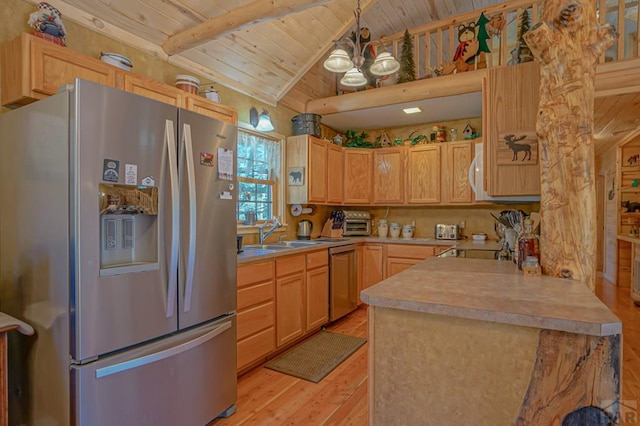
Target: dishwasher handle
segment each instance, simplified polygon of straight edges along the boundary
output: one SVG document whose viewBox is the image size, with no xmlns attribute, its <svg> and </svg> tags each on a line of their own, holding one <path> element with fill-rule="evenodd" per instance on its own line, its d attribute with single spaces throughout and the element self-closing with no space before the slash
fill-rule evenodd
<svg viewBox="0 0 640 426">
<path fill-rule="evenodd" d="M 355 251 L 356 249 L 355 245 L 349 244 L 350 245 L 346 245 L 335 247 L 333 247 L 329 248 L 329 253 L 330 255 L 343 253 L 346 252 Z"/>
</svg>

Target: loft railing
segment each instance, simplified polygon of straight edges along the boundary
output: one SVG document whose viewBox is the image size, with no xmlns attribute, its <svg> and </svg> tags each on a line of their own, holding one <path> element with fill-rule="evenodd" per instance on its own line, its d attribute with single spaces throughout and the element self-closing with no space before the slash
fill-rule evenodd
<svg viewBox="0 0 640 426">
<path fill-rule="evenodd" d="M 436 71 L 447 73 L 453 65 L 453 58 L 458 44 L 458 25 L 477 21 L 482 11 L 487 19 L 494 20 L 489 29 L 490 38 L 486 40 L 491 53 L 485 53 L 486 67 L 506 65 L 518 51 L 514 52 L 518 44 L 519 26 L 524 12 L 528 14 L 531 29 L 539 22 L 541 9 L 543 1 L 518 0 L 459 15 L 409 30 L 413 43 L 414 62 L 416 67 L 416 78 L 422 78 Z M 613 25 L 620 35 L 615 44 L 602 55 L 599 62 L 609 62 L 637 58 L 640 45 L 638 34 L 638 24 L 640 13 L 637 0 L 594 0 L 597 5 L 599 19 L 601 23 L 607 22 Z M 403 43 L 404 31 L 381 39 L 387 48 L 391 44 L 394 56 L 399 59 Z M 478 56 L 471 70 L 477 68 Z M 499 34 L 491 30 L 499 30 Z"/>
</svg>

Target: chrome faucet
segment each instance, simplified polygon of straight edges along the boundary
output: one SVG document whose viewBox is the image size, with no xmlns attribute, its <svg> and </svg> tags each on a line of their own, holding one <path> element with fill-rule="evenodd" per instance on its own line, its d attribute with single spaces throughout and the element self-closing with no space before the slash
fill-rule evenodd
<svg viewBox="0 0 640 426">
<path fill-rule="evenodd" d="M 274 230 L 282 226 L 277 217 L 273 216 L 272 218 L 266 221 L 265 221 L 263 225 L 258 227 L 259 233 L 259 243 L 260 245 L 264 244 L 264 242 Z M 264 232 L 264 229 L 270 221 L 272 222 L 272 226 L 268 231 Z"/>
</svg>

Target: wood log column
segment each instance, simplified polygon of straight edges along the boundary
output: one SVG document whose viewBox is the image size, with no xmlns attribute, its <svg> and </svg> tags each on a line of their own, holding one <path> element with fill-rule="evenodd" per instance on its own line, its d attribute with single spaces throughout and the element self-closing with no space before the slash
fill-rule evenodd
<svg viewBox="0 0 640 426">
<path fill-rule="evenodd" d="M 593 292 L 595 288 L 596 256 L 596 205 L 593 130 L 595 70 L 599 56 L 614 43 L 617 34 L 611 25 L 598 25 L 594 0 L 565 1 L 557 0 L 548 0 L 543 3 L 541 22 L 525 35 L 525 39 L 535 58 L 541 62 L 540 100 L 537 122 L 537 132 L 540 143 L 541 171 L 541 262 L 545 274 L 585 281 Z"/>
</svg>

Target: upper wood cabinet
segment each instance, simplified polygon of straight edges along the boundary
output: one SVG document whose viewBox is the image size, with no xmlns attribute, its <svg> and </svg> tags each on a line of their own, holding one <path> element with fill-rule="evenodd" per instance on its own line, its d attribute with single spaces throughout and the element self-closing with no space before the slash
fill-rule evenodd
<svg viewBox="0 0 640 426">
<path fill-rule="evenodd" d="M 343 151 L 340 146 L 333 144 L 328 144 L 327 159 L 327 204 L 341 204 L 343 201 L 343 177 L 344 173 L 343 166 Z"/>
<path fill-rule="evenodd" d="M 216 118 L 233 125 L 237 125 L 237 112 L 234 108 L 217 103 L 200 96 L 190 94 L 177 88 L 140 75 L 119 69 L 100 60 L 25 33 L 0 46 L 1 91 L 0 100 L 3 106 L 12 108 L 21 106 L 57 93 L 60 86 L 73 83 L 75 77 L 113 87 Z"/>
<path fill-rule="evenodd" d="M 446 148 L 444 151 L 443 183 L 444 193 L 443 202 L 449 204 L 470 204 L 474 201 L 473 192 L 469 180 L 469 169 L 474 156 L 474 141 L 448 142 L 444 144 Z"/>
<path fill-rule="evenodd" d="M 404 202 L 405 172 L 405 165 L 404 167 L 406 149 L 402 147 L 395 147 L 391 148 L 382 148 L 373 150 L 373 203 L 378 204 L 400 204 Z"/>
<path fill-rule="evenodd" d="M 208 116 L 215 118 L 232 125 L 237 125 L 238 120 L 237 109 L 221 104 L 193 94 L 185 93 L 184 95 L 184 107 L 189 110 Z"/>
<path fill-rule="evenodd" d="M 486 190 L 490 196 L 535 195 L 540 194 L 540 174 L 538 142 L 535 136 L 539 94 L 539 62 L 529 62 L 517 65 L 489 68 L 483 87 L 483 129 L 485 145 L 485 156 L 484 163 Z M 528 135 L 527 139 L 520 142 L 516 140 L 523 135 Z M 531 156 L 536 161 L 523 161 Z M 510 135 L 514 136 L 509 142 L 506 138 Z"/>
<path fill-rule="evenodd" d="M 372 166 L 373 150 L 369 149 L 353 148 L 343 148 L 344 162 L 344 204 L 370 204 L 372 197 Z"/>
<path fill-rule="evenodd" d="M 426 144 L 426 145 L 414 147 L 408 150 L 407 173 L 407 194 L 406 199 L 409 204 L 437 204 L 441 202 L 441 178 L 442 174 L 441 163 L 441 146 L 444 144 Z"/>
<path fill-rule="evenodd" d="M 73 83 L 74 78 L 80 78 L 110 86 L 115 88 L 117 68 L 98 60 L 28 34 L 24 33 L 18 37 L 2 45 L 0 49 L 0 63 L 2 79 L 1 88 L 1 102 L 4 107 L 18 107 L 57 93 L 60 86 Z"/>
<path fill-rule="evenodd" d="M 287 203 L 292 204 L 318 203 L 323 204 L 327 202 L 328 173 L 327 169 L 328 159 L 328 142 L 311 135 L 299 135 L 287 138 L 286 154 L 287 174 Z"/>
<path fill-rule="evenodd" d="M 184 91 L 175 87 L 170 86 L 140 75 L 135 74 L 128 72 L 123 72 L 119 75 L 117 84 L 120 89 L 178 107 L 184 107 Z"/>
</svg>

